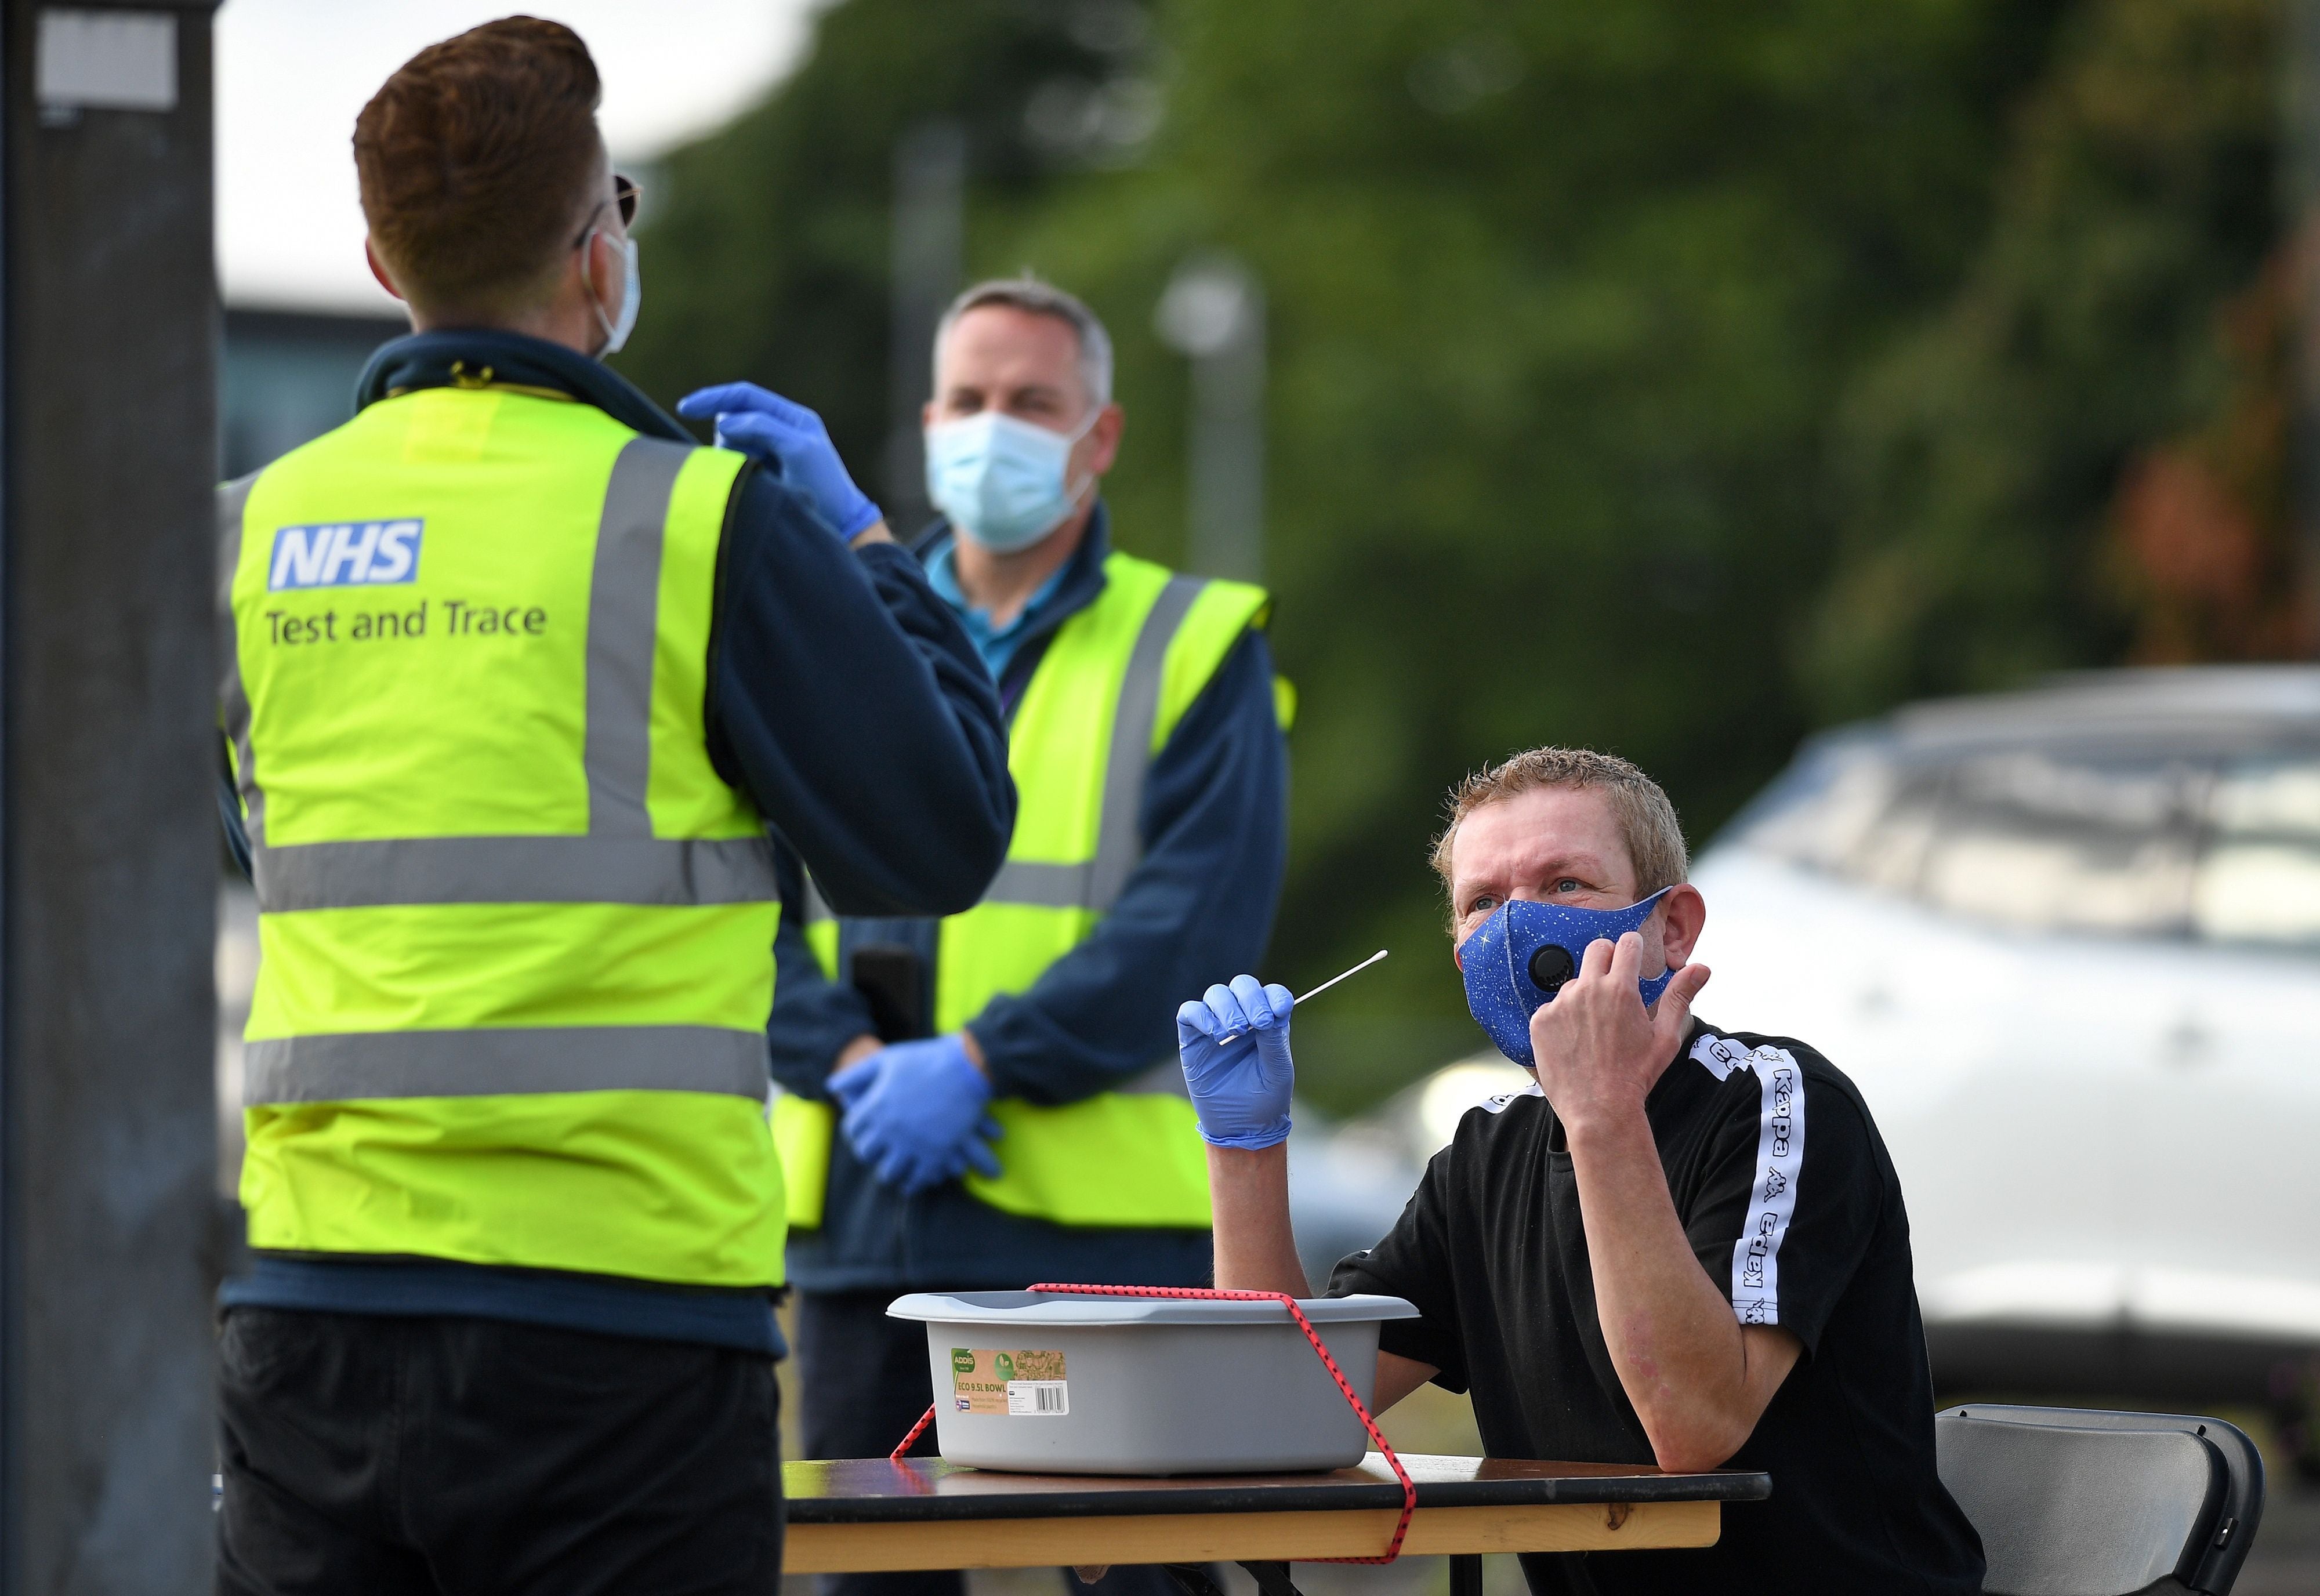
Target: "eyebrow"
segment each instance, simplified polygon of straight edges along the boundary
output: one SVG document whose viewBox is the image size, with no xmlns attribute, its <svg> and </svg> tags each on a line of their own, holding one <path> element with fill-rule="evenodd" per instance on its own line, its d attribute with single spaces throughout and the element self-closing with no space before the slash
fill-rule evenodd
<svg viewBox="0 0 2320 1596">
<path fill-rule="evenodd" d="M 1569 876 L 1592 881 L 1600 884 L 1602 876 L 1601 861 L 1584 856 L 1557 855 L 1550 857 L 1537 873 L 1536 878 L 1549 881 Z M 1501 884 L 1495 876 L 1453 880 L 1454 905 L 1462 912 L 1466 900 L 1476 892 L 1488 888 L 1496 889 Z"/>
<path fill-rule="evenodd" d="M 1030 397 L 1046 398 L 1060 404 L 1065 402 L 1064 391 L 1056 385 L 1037 382 L 1011 386 L 1004 382 L 977 382 L 955 378 L 943 385 L 942 392 L 946 397 L 965 394 L 985 396 L 999 395 L 1016 403 Z"/>
</svg>

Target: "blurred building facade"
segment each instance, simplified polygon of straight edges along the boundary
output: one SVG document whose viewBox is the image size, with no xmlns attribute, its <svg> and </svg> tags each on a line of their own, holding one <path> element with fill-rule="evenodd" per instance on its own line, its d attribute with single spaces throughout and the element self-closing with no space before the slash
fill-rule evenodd
<svg viewBox="0 0 2320 1596">
<path fill-rule="evenodd" d="M 346 421 L 351 413 L 355 382 L 369 355 L 381 344 L 409 331 L 403 317 L 229 305 L 224 313 L 224 336 L 220 380 L 221 476 L 228 480 L 249 473 Z"/>
</svg>

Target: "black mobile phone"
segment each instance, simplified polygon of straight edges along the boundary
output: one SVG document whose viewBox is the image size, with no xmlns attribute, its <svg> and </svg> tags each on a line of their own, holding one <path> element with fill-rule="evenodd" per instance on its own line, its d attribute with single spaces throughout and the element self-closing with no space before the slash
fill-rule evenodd
<svg viewBox="0 0 2320 1596">
<path fill-rule="evenodd" d="M 868 1002 L 876 1036 L 885 1043 L 917 1039 L 929 1036 L 925 963 L 911 948 L 885 944 L 867 944 L 854 948 L 851 964 L 853 984 Z"/>
</svg>

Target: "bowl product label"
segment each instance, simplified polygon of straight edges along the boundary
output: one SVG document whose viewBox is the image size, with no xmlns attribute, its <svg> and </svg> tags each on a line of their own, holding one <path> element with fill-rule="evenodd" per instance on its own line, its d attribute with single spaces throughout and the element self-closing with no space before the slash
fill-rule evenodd
<svg viewBox="0 0 2320 1596">
<path fill-rule="evenodd" d="M 955 1411 L 1001 1416 L 1061 1417 L 1069 1413 L 1065 1356 L 1061 1351 L 953 1348 L 950 1352 Z"/>
</svg>

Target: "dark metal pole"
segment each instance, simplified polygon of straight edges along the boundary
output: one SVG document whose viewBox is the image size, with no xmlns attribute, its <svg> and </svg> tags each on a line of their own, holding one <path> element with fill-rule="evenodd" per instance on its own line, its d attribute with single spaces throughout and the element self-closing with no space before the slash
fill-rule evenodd
<svg viewBox="0 0 2320 1596">
<path fill-rule="evenodd" d="M 211 956 L 220 858 L 211 793 L 216 763 L 212 657 L 217 320 L 212 234 L 211 4 L 45 6 L 8 0 L 0 45 L 0 1594 L 192 1592 L 208 1587 L 212 1549 L 213 983 Z"/>
<path fill-rule="evenodd" d="M 920 407 L 930 392 L 931 344 L 941 313 L 962 286 L 964 247 L 964 196 L 967 153 L 965 130 L 956 121 L 939 120 L 914 125 L 898 141 L 894 150 L 891 251 L 890 429 L 883 473 L 885 511 L 896 535 L 910 539 L 931 513 L 924 488 Z"/>
</svg>

